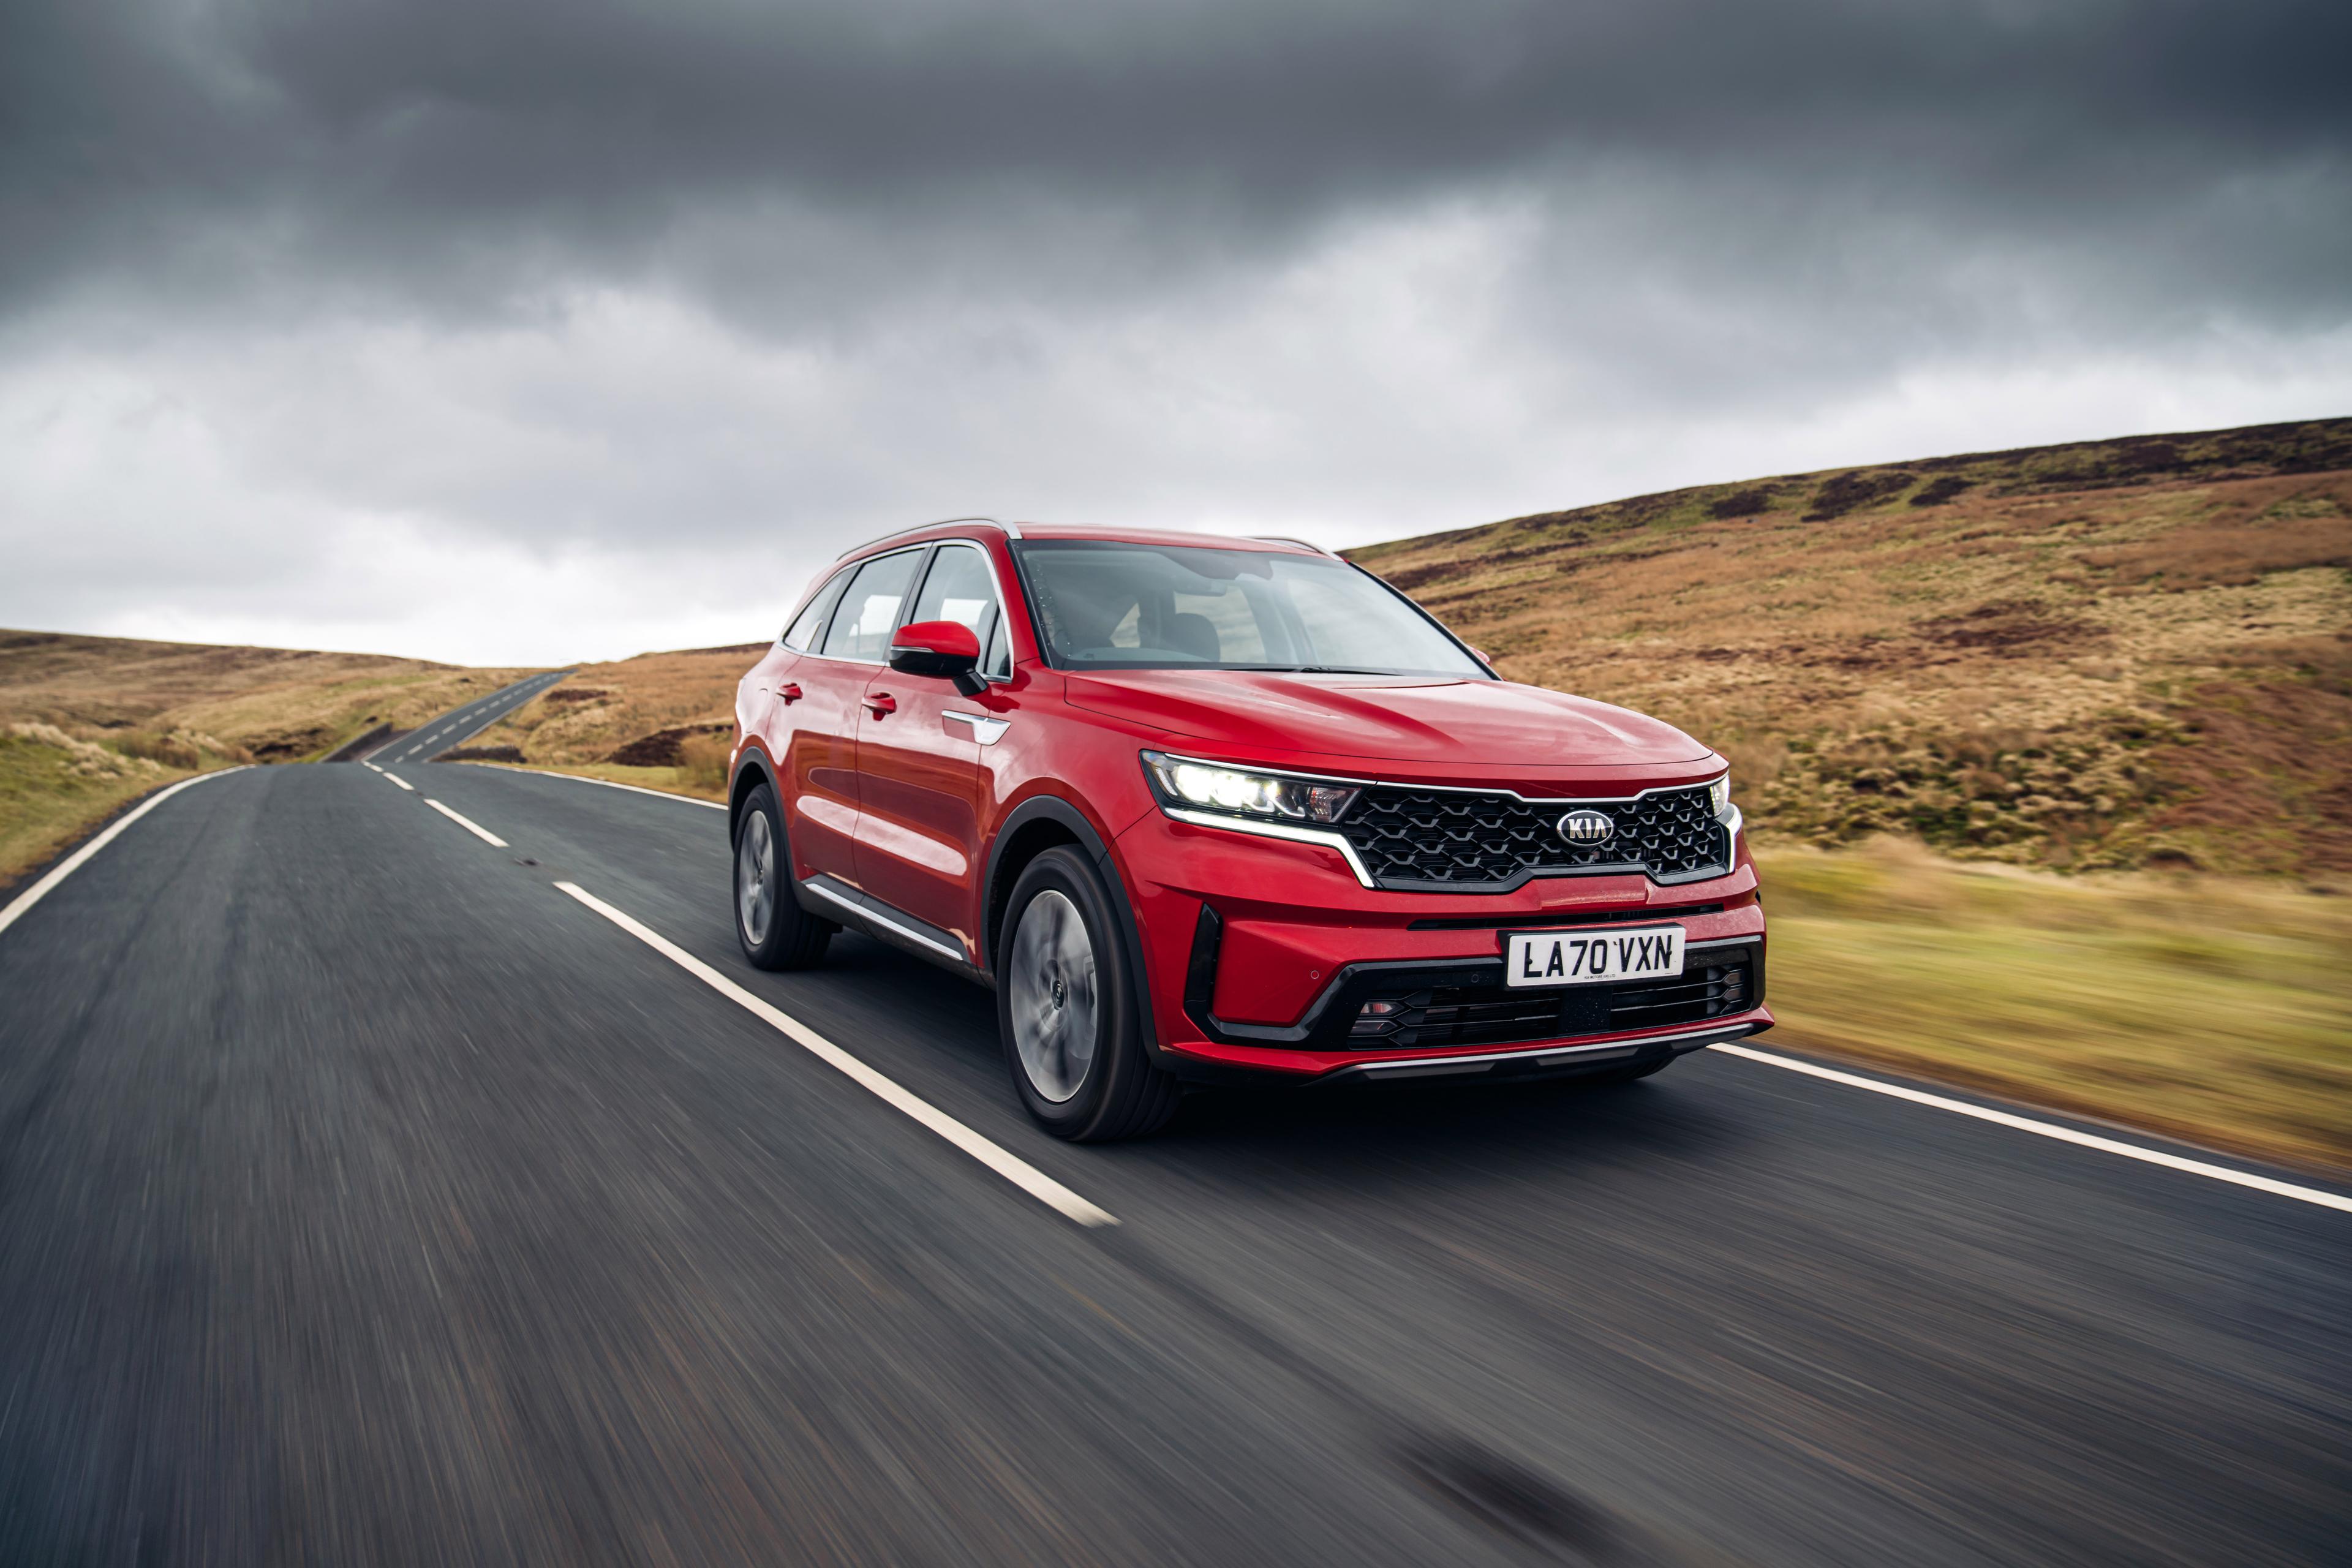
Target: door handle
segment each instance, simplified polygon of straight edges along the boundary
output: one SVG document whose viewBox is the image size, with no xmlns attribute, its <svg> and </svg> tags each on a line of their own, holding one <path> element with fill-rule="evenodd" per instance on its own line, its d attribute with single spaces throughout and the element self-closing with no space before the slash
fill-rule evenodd
<svg viewBox="0 0 2352 1568">
<path fill-rule="evenodd" d="M 876 693 L 866 700 L 865 704 L 878 719 L 897 710 L 898 705 L 894 697 L 887 693 Z"/>
<path fill-rule="evenodd" d="M 787 683 L 780 688 L 777 692 L 778 701 L 787 705 L 801 699 L 803 694 L 801 688 L 795 683 Z"/>
</svg>

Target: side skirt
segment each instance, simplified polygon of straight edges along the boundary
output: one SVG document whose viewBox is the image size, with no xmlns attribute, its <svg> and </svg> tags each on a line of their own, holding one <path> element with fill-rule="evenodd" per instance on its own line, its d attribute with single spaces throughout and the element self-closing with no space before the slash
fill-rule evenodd
<svg viewBox="0 0 2352 1568">
<path fill-rule="evenodd" d="M 992 978 L 970 963 L 959 940 L 950 932 L 925 922 L 829 875 L 822 874 L 794 884 L 795 898 L 803 910 L 924 959 L 963 978 L 993 989 Z"/>
</svg>

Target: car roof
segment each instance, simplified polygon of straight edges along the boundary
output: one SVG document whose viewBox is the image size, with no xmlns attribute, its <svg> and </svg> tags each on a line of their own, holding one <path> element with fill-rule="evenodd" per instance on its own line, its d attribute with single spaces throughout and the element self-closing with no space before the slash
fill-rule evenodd
<svg viewBox="0 0 2352 1568">
<path fill-rule="evenodd" d="M 1274 536 L 1236 536 L 1188 531 L 1096 525 L 1006 523 L 992 518 L 970 517 L 918 525 L 870 540 L 842 552 L 842 562 L 885 545 L 897 546 L 917 544 L 941 538 L 963 536 L 973 524 L 997 529 L 1012 539 L 1041 541 L 1073 541 L 1244 550 L 1319 556 L 1331 553 L 1302 541 Z"/>
</svg>

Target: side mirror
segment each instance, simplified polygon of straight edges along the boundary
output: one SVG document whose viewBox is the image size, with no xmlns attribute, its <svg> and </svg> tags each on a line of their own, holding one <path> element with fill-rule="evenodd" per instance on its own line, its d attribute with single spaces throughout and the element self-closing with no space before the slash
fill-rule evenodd
<svg viewBox="0 0 2352 1568">
<path fill-rule="evenodd" d="M 892 638 L 887 660 L 890 669 L 904 675 L 950 679 L 965 697 L 976 697 L 986 689 L 986 682 L 976 671 L 981 651 L 974 632 L 961 623 L 942 620 L 907 624 Z"/>
</svg>

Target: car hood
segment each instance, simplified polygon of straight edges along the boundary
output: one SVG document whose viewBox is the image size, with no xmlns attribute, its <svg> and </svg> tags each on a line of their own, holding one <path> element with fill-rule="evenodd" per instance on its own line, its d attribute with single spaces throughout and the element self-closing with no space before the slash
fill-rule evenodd
<svg viewBox="0 0 2352 1568">
<path fill-rule="evenodd" d="M 1542 769 L 1567 766 L 1618 767 L 1696 762 L 1711 756 L 1707 749 L 1671 726 L 1631 710 L 1572 695 L 1515 683 L 1415 677 L 1336 676 L 1255 672 L 1150 669 L 1067 675 L 1067 701 L 1078 707 L 1176 734 L 1244 748 L 1341 756 Z"/>
</svg>

